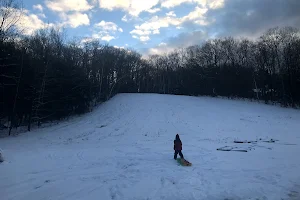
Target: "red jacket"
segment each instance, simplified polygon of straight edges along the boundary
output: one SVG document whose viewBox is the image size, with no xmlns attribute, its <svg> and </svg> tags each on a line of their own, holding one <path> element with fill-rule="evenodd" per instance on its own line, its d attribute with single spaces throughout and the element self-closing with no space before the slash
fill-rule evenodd
<svg viewBox="0 0 300 200">
<path fill-rule="evenodd" d="M 179 151 L 183 150 L 182 149 L 182 144 L 181 140 L 174 140 L 174 150 Z"/>
</svg>

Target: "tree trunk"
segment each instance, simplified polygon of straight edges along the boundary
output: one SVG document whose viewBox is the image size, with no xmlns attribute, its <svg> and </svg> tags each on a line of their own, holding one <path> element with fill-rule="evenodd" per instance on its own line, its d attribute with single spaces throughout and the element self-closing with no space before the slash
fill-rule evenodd
<svg viewBox="0 0 300 200">
<path fill-rule="evenodd" d="M 18 99 L 19 88 L 22 75 L 23 69 L 23 52 L 22 50 L 21 66 L 19 77 L 17 83 L 16 93 L 15 95 L 13 108 L 12 113 L 11 121 L 9 131 L 9 136 L 11 135 L 11 131 L 13 127 L 13 125 L 17 124 L 15 123 L 16 119 L 15 120 L 16 111 L 17 97 Z"/>
</svg>

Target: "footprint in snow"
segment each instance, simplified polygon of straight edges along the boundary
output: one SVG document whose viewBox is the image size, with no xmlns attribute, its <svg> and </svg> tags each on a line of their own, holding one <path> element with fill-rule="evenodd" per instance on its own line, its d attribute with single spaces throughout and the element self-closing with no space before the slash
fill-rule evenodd
<svg viewBox="0 0 300 200">
<path fill-rule="evenodd" d="M 44 185 L 40 185 L 38 186 L 37 186 L 33 189 L 38 189 L 42 187 Z M 46 180 L 45 179 L 44 184 L 46 183 L 50 183 L 52 181 L 48 180 Z"/>
</svg>

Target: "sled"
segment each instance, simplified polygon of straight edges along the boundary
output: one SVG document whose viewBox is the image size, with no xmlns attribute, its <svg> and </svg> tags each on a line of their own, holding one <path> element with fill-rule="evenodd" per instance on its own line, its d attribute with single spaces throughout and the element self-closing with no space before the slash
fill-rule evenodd
<svg viewBox="0 0 300 200">
<path fill-rule="evenodd" d="M 191 163 L 190 162 L 186 160 L 181 158 L 177 158 L 177 162 L 182 166 L 190 166 L 193 164 Z"/>
</svg>

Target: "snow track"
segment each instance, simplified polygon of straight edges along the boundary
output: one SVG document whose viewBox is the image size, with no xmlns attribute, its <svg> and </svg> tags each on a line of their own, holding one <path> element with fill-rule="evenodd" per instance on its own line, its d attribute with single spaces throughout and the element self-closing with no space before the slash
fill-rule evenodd
<svg viewBox="0 0 300 200">
<path fill-rule="evenodd" d="M 268 200 L 293 200 L 300 199 L 300 174 L 299 170 L 300 160 L 299 154 L 300 150 L 300 111 L 241 101 L 235 101 L 204 97 L 194 97 L 150 94 L 120 94 L 103 104 L 93 112 L 53 126 L 43 128 L 11 138 L 0 139 L 0 145 L 6 160 L 0 164 L 0 199 L 11 200 L 84 200 L 89 199 L 118 200 L 122 199 L 137 200 L 175 200 L 179 199 L 192 200 Z M 190 167 L 179 166 L 173 159 L 173 143 L 176 133 L 180 134 L 183 144 L 183 155 L 194 164 Z M 248 151 L 216 151 L 223 147 Z M 234 143 L 234 141 L 247 141 L 258 141 L 254 143 Z"/>
</svg>

